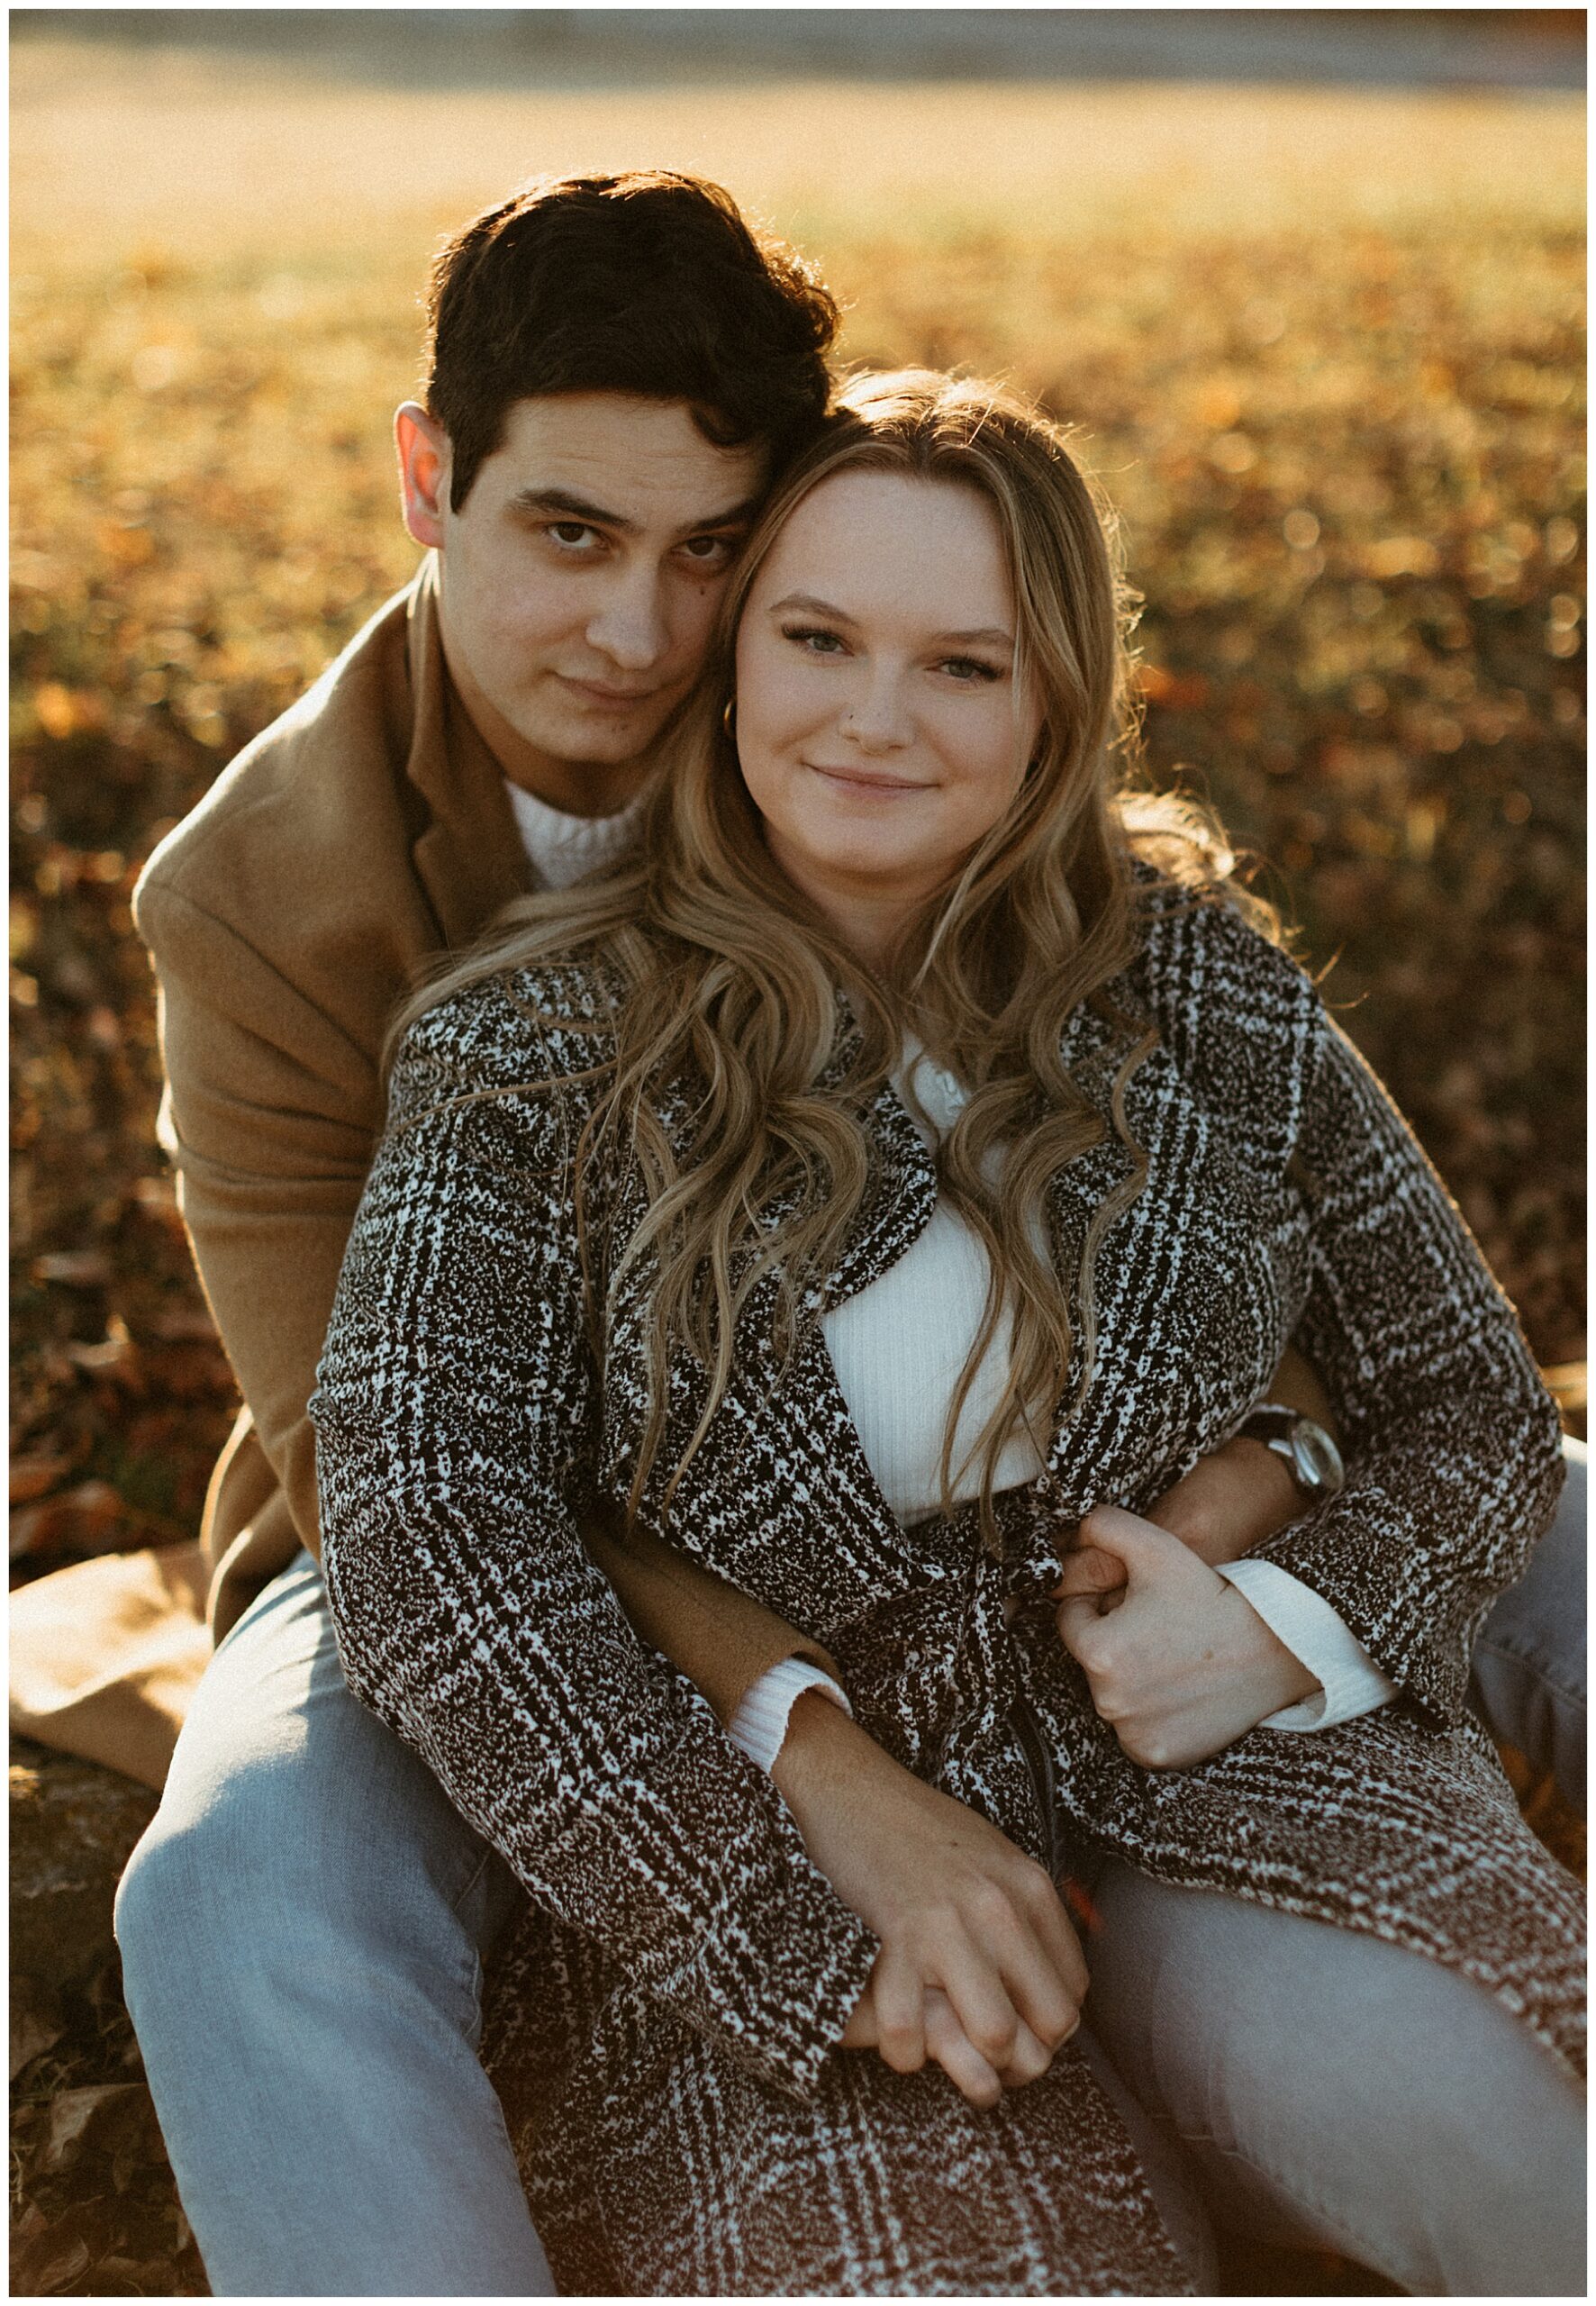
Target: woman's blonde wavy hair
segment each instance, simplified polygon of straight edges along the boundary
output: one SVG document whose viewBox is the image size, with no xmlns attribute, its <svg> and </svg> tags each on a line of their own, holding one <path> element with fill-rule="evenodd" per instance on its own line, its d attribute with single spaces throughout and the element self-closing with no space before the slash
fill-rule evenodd
<svg viewBox="0 0 1596 2306">
<path fill-rule="evenodd" d="M 940 1456 L 943 1510 L 964 1470 L 978 1464 L 982 1521 L 991 1538 L 993 1474 L 1007 1440 L 1028 1429 L 1042 1454 L 1064 1405 L 1088 1380 L 1095 1338 L 1094 1262 L 1103 1237 L 1140 1191 L 1147 1165 L 1125 1121 L 1125 1088 L 1156 1036 L 1114 1004 L 1108 988 L 1139 949 L 1132 853 L 1183 882 L 1222 881 L 1232 861 L 1217 833 L 1187 803 L 1129 794 L 1140 751 L 1129 637 L 1138 605 L 1123 577 L 1117 519 L 1070 455 L 1065 432 L 1008 389 L 929 372 L 903 371 L 849 382 L 821 438 L 780 480 L 728 586 L 704 679 L 668 733 L 635 845 L 600 877 L 521 899 L 409 1001 L 394 1031 L 461 988 L 510 971 L 587 955 L 606 987 L 585 1028 L 604 1041 L 591 1075 L 600 1090 L 574 1158 L 592 1330 L 602 1364 L 608 1311 L 627 1286 L 646 1291 L 649 1399 L 629 1508 L 639 1511 L 665 1439 L 669 1359 L 685 1349 L 709 1378 L 702 1416 L 655 1509 L 663 1515 L 730 1381 L 739 1318 L 762 1284 L 774 1292 L 775 1332 L 784 1355 L 826 1308 L 828 1285 L 868 1193 L 873 1153 L 863 1118 L 915 1034 L 971 1094 L 936 1156 L 939 1188 L 985 1245 L 993 1275 L 984 1320 L 952 1403 Z M 993 510 L 1004 541 L 1017 626 L 1016 695 L 1039 705 L 1043 731 L 1012 805 L 911 924 L 886 969 L 867 968 L 773 863 L 724 726 L 739 621 L 758 572 L 794 509 L 835 474 L 881 471 L 977 492 Z M 1071 1273 L 1058 1273 L 1045 1248 L 1049 1180 L 1111 1130 L 1129 1153 L 1129 1174 L 1093 1212 Z M 619 1146 L 647 1211 L 619 1259 L 608 1264 L 588 1217 L 583 1180 Z M 1071 1076 L 1060 1056 L 1066 1023 L 1089 1003 L 1115 1028 L 1118 1061 L 1104 1113 Z M 1005 1319 L 1011 1321 L 1011 1369 L 1000 1400 L 959 1466 L 952 1461 L 958 1420 L 979 1361 Z M 662 1090 L 691 1083 L 690 1125 L 676 1143 L 657 1115 Z"/>
</svg>

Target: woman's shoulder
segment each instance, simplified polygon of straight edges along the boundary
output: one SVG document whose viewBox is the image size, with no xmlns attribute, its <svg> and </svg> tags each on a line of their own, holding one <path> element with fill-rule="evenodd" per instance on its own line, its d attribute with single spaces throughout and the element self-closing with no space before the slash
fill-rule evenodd
<svg viewBox="0 0 1596 2306">
<path fill-rule="evenodd" d="M 1218 1001 L 1238 994 L 1251 997 L 1270 988 L 1295 1002 L 1317 999 L 1308 973 L 1288 949 L 1276 910 L 1230 876 L 1200 880 L 1183 879 L 1138 857 L 1132 863 L 1133 901 L 1140 932 L 1138 964 L 1149 984 L 1168 997 L 1189 998 L 1199 994 Z"/>
<path fill-rule="evenodd" d="M 1323 1023 L 1323 1006 L 1310 976 L 1283 944 L 1274 913 L 1230 880 L 1188 883 L 1138 859 L 1133 870 L 1141 947 L 1128 976 L 1162 1040 L 1183 1068 L 1254 1076 L 1260 1063 L 1294 1067 L 1306 1060 Z"/>
<path fill-rule="evenodd" d="M 615 986 L 611 970 L 596 960 L 578 958 L 503 969 L 452 985 L 446 981 L 436 998 L 413 1016 L 396 1043 L 392 1067 L 395 1103 L 421 1097 L 447 1085 L 450 1094 L 568 1082 L 574 1085 L 603 1068 L 612 1050 Z"/>
</svg>

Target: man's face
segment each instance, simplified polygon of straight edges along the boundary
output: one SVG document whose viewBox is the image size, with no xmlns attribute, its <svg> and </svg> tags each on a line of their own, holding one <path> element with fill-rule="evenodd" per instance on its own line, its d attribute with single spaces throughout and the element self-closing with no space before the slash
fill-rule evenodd
<svg viewBox="0 0 1596 2306">
<path fill-rule="evenodd" d="M 450 673 L 472 719 L 511 778 L 560 809 L 596 816 L 623 806 L 647 776 L 650 748 L 700 672 L 717 603 L 766 477 L 762 447 L 718 448 L 700 433 L 685 404 L 597 392 L 529 398 L 511 407 L 502 444 L 480 467 L 461 512 L 450 509 L 449 439 L 413 403 L 400 410 L 396 424 L 407 525 L 413 537 L 441 552 L 441 637 Z"/>
</svg>

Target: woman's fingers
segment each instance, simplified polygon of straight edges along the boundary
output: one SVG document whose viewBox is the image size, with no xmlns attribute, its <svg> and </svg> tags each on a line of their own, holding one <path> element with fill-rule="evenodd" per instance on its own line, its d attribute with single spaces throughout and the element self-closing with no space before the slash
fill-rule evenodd
<svg viewBox="0 0 1596 2306">
<path fill-rule="evenodd" d="M 926 2061 L 924 1983 L 918 1967 L 887 1945 L 877 1956 L 870 1979 L 878 2053 L 896 2072 L 906 2073 L 919 2070 Z"/>
<path fill-rule="evenodd" d="M 946 1995 L 935 1986 L 924 1989 L 925 2034 L 928 2051 L 970 2102 L 984 2109 L 995 2105 L 1002 2093 L 1002 2083 L 992 2065 L 970 2042 Z"/>
<path fill-rule="evenodd" d="M 1013 1949 L 1001 1969 L 1003 1983 L 1022 2026 L 1045 2045 L 1049 2054 L 1073 2034 L 1079 2025 L 1084 1989 L 1066 1981 L 1056 1965 L 1046 1956 L 1035 1940 Z"/>
<path fill-rule="evenodd" d="M 1080 1594 L 1060 1602 L 1056 1611 L 1056 1623 L 1061 1644 L 1090 1676 L 1094 1668 L 1087 1660 L 1094 1657 L 1097 1635 L 1103 1615 L 1098 1594 Z"/>
<path fill-rule="evenodd" d="M 928 2053 L 971 2103 L 986 2110 L 996 2104 L 1006 2088 L 1021 2087 L 1039 2078 L 1049 2068 L 1054 2053 L 1024 2023 L 1019 2024 L 1008 2063 L 1000 2074 L 971 2043 L 946 1994 L 934 1986 L 924 1990 L 925 2038 Z"/>
<path fill-rule="evenodd" d="M 1088 1967 L 1078 1935 L 1055 1885 L 1044 1874 L 1028 1905 L 1028 1918 L 1049 1972 L 1057 1978 L 1078 2014 L 1089 1984 Z"/>
<path fill-rule="evenodd" d="M 967 1927 L 957 1931 L 945 1947 L 935 1974 L 963 2029 L 974 2047 L 1000 2073 L 1010 2062 L 1022 2019 L 1005 1984 L 991 1940 L 997 1933 L 989 1920 L 977 1937 Z"/>
<path fill-rule="evenodd" d="M 1128 1582 L 1124 1563 L 1102 1548 L 1089 1544 L 1076 1548 L 1066 1558 L 1061 1577 L 1053 1590 L 1054 1599 L 1062 1600 L 1091 1595 L 1104 1596 L 1112 1593 L 1122 1593 Z"/>
<path fill-rule="evenodd" d="M 1004 2088 L 1021 2087 L 1039 2078 L 1050 2067 L 1056 2050 L 1043 2042 L 1023 2023 L 1018 2030 L 1014 2048 L 1009 2064 L 999 2077 Z"/>
<path fill-rule="evenodd" d="M 1018 1893 L 1011 1926 L 993 1935 L 988 1947 L 1020 2021 L 1051 2052 L 1070 2037 L 1078 2026 L 1088 1978 L 1078 1940 L 1052 1884 L 1038 1867 Z"/>
</svg>

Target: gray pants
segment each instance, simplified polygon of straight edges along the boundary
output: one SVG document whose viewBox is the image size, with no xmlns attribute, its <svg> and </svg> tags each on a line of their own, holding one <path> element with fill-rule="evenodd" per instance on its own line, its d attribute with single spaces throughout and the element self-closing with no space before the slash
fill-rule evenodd
<svg viewBox="0 0 1596 2306">
<path fill-rule="evenodd" d="M 422 1764 L 352 1698 L 341 1677 L 318 1570 L 306 1556 L 262 1594 L 216 1653 L 183 1733 L 159 1811 L 131 1862 L 117 1908 L 127 1995 L 183 2200 L 217 2295 L 544 2295 L 553 2287 L 521 2194 L 499 2108 L 476 2056 L 482 1957 L 520 1901 L 506 1868 L 458 1817 Z M 1289 2240 L 1328 2242 L 1416 2292 L 1577 2295 L 1577 2099 L 1544 2053 L 1481 1992 L 1412 1955 L 1229 1899 L 1162 1888 L 1120 1867 L 1099 1889 L 1107 1924 L 1093 1950 L 1093 2054 L 1145 2153 L 1169 2225 L 1203 2286 L 1211 2246 L 1183 2173 L 1194 2165 L 1215 2214 Z M 1499 1733 L 1538 1757 L 1582 1756 L 1582 1465 L 1530 1576 L 1491 1621 L 1501 1672 L 1483 1692 Z"/>
</svg>

